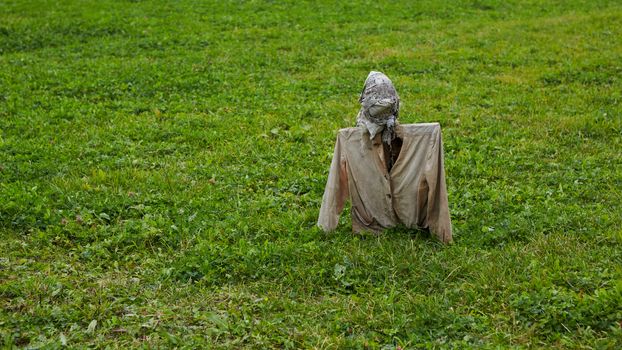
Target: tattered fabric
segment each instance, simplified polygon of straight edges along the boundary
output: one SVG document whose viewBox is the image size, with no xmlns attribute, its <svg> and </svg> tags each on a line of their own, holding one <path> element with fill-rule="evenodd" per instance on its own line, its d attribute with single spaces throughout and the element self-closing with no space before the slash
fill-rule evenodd
<svg viewBox="0 0 622 350">
<path fill-rule="evenodd" d="M 391 81 L 385 74 L 375 71 L 371 71 L 366 79 L 359 101 L 361 105 L 357 118 L 357 126 L 362 126 L 366 127 L 370 135 L 370 139 L 373 139 L 377 133 L 382 133 L 382 141 L 390 145 L 391 141 L 395 138 L 395 127 L 398 123 L 400 102 L 398 94 Z"/>
</svg>

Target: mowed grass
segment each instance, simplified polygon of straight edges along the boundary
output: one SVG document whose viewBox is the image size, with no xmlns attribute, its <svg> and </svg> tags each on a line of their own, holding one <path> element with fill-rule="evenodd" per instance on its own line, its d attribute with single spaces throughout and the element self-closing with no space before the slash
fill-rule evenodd
<svg viewBox="0 0 622 350">
<path fill-rule="evenodd" d="M 334 2 L 0 1 L 0 341 L 7 348 L 136 348 L 470 348 L 621 348 L 622 340 L 622 4 L 616 1 L 482 1 Z M 440 121 L 443 131 L 447 180 L 455 243 L 445 247 L 423 232 L 395 229 L 377 237 L 352 236 L 348 209 L 336 233 L 324 234 L 315 226 L 337 129 L 354 125 L 360 90 L 369 70 L 381 70 L 391 77 L 402 99 L 401 123 Z"/>
</svg>

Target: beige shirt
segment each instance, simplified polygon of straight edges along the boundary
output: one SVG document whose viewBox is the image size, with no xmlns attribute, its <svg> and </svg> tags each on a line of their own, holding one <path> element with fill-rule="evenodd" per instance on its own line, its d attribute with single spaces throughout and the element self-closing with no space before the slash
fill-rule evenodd
<svg viewBox="0 0 622 350">
<path fill-rule="evenodd" d="M 444 243 L 452 241 L 452 231 L 448 203 L 443 160 L 443 149 L 440 125 L 435 123 L 397 125 L 395 134 L 404 141 L 399 155 L 390 172 L 387 171 L 380 134 L 371 141 L 367 129 L 360 127 L 341 129 L 337 137 L 334 152 L 317 224 L 326 232 L 334 230 L 337 226 L 339 217 L 346 200 L 350 198 L 352 205 L 351 211 L 353 232 L 359 232 L 365 230 L 375 232 L 401 224 L 409 228 L 428 229 Z"/>
</svg>

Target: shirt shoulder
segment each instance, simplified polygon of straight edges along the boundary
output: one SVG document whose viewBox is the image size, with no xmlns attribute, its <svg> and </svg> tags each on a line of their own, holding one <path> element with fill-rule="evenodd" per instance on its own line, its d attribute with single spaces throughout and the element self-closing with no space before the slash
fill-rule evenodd
<svg viewBox="0 0 622 350">
<path fill-rule="evenodd" d="M 345 140 L 358 140 L 362 139 L 363 135 L 367 133 L 366 129 L 362 127 L 351 127 L 347 128 L 340 129 L 337 136 Z"/>
<path fill-rule="evenodd" d="M 400 124 L 397 129 L 397 132 L 400 133 L 400 132 L 405 136 L 413 135 L 432 134 L 437 133 L 440 129 L 440 124 L 437 122 L 433 122 L 429 123 L 405 124 Z"/>
</svg>

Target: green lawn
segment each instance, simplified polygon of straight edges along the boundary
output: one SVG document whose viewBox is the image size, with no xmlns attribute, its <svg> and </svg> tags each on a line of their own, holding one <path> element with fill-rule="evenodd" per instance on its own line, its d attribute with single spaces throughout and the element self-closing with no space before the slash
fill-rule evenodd
<svg viewBox="0 0 622 350">
<path fill-rule="evenodd" d="M 448 348 L 622 348 L 622 4 L 618 1 L 345 1 L 341 2 L 265 1 L 0 1 L 0 346 L 24 348 L 135 348 Z M 369 70 L 383 70 L 393 81 L 402 99 L 401 123 L 440 121 L 443 129 L 446 172 L 455 243 L 445 247 L 424 233 L 395 228 L 379 237 L 352 236 L 347 208 L 336 233 L 324 234 L 315 225 L 338 128 L 354 125 L 360 90 Z"/>
</svg>

